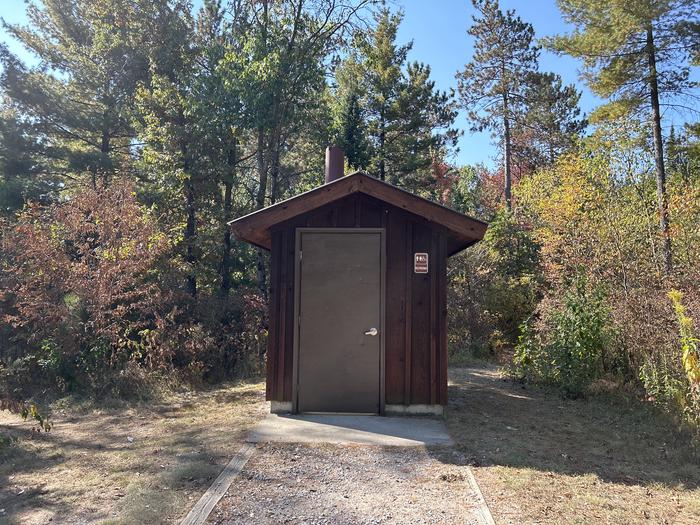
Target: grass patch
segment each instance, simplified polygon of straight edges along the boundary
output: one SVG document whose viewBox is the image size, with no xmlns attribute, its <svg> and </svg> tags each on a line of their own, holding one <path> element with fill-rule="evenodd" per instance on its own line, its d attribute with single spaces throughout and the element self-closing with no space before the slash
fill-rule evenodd
<svg viewBox="0 0 700 525">
<path fill-rule="evenodd" d="M 471 463 L 497 523 L 558 523 L 567 524 L 608 523 L 700 523 L 700 458 L 690 435 L 679 431 L 675 423 L 651 407 L 632 399 L 597 396 L 577 400 L 563 399 L 557 394 L 534 386 L 524 386 L 503 378 L 495 366 L 451 370 L 447 424 L 460 452 L 458 461 Z"/>
<path fill-rule="evenodd" d="M 163 394 L 159 400 L 141 404 L 106 403 L 96 406 L 79 400 L 59 401 L 52 405 L 53 430 L 47 434 L 37 434 L 30 431 L 31 424 L 8 412 L 0 412 L 0 435 L 7 437 L 7 445 L 0 447 L 0 510 L 0 523 L 39 524 L 52 519 L 54 523 L 93 522 L 107 524 L 173 523 L 181 519 L 207 488 L 236 450 L 246 430 L 264 414 L 264 384 L 258 381 L 231 384 L 204 391 Z"/>
</svg>

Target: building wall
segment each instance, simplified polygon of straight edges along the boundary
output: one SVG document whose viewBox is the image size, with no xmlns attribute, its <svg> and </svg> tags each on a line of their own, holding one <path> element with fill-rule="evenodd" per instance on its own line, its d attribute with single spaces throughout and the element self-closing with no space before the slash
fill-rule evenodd
<svg viewBox="0 0 700 525">
<path fill-rule="evenodd" d="M 386 310 L 383 332 L 385 339 L 385 401 L 387 405 L 406 404 L 447 404 L 446 283 L 446 235 L 443 228 L 406 211 L 365 195 L 357 193 L 277 225 L 271 232 L 270 313 L 267 365 L 267 399 L 280 402 L 292 401 L 294 317 L 294 269 L 296 227 L 345 227 L 384 228 L 386 232 Z M 413 270 L 413 256 L 415 252 L 429 252 L 429 274 L 416 274 Z"/>
</svg>

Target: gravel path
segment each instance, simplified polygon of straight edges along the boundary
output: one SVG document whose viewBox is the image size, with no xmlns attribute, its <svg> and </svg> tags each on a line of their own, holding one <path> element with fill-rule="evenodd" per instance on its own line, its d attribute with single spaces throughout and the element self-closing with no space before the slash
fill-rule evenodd
<svg viewBox="0 0 700 525">
<path fill-rule="evenodd" d="M 442 462 L 423 447 L 379 447 L 375 446 L 272 444 L 258 444 L 258 449 L 209 517 L 210 524 L 347 524 L 475 524 L 479 523 L 475 497 L 467 480 L 466 467 Z M 441 457 L 451 453 L 447 450 L 440 450 Z"/>
</svg>

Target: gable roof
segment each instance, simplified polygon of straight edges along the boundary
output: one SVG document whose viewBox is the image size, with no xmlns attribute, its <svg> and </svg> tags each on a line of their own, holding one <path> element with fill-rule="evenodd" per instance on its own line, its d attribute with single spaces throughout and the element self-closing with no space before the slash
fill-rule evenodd
<svg viewBox="0 0 700 525">
<path fill-rule="evenodd" d="M 268 250 L 271 248 L 270 227 L 355 193 L 363 193 L 439 225 L 448 230 L 452 238 L 450 256 L 482 239 L 488 224 L 418 196 L 372 177 L 362 172 L 356 172 L 331 182 L 229 222 L 231 228 L 236 237 Z"/>
</svg>

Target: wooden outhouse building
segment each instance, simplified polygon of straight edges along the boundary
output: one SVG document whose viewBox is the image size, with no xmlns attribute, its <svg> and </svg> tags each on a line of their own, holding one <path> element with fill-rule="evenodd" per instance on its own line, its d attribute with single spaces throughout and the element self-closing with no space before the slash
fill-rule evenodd
<svg viewBox="0 0 700 525">
<path fill-rule="evenodd" d="M 237 237 L 271 252 L 266 394 L 273 412 L 408 413 L 441 414 L 447 401 L 447 325 L 446 272 L 447 258 L 484 238 L 487 224 L 358 172 L 343 177 L 343 152 L 331 147 L 326 154 L 326 184 L 233 221 L 230 226 Z"/>
</svg>

